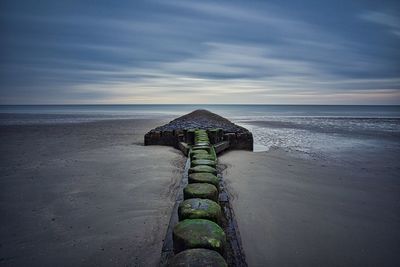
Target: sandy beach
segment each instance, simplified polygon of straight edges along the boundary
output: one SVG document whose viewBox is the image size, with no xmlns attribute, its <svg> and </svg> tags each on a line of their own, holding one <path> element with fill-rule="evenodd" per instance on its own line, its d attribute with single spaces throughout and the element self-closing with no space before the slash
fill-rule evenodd
<svg viewBox="0 0 400 267">
<path fill-rule="evenodd" d="M 1 223 L 0 266 L 158 266 L 162 246 L 185 160 L 180 151 L 164 146 L 143 146 L 144 133 L 170 120 L 160 118 L 109 120 L 95 122 L 12 125 L 0 125 L 0 201 Z M 397 140 L 382 142 L 382 146 L 357 146 L 357 142 L 346 151 L 342 148 L 324 156 L 274 147 L 265 152 L 228 151 L 218 157 L 231 198 L 247 260 L 248 266 L 400 266 L 400 189 Z"/>
<path fill-rule="evenodd" d="M 157 120 L 115 120 L 73 124 L 1 126 L 0 134 L 1 176 L 0 185 L 1 237 L 0 252 L 1 266 L 157 266 L 160 256 L 161 247 L 175 197 L 175 186 L 180 179 L 183 165 L 183 158 L 179 152 L 169 147 L 143 147 L 143 136 L 146 131 L 165 122 Z"/>
<path fill-rule="evenodd" d="M 396 154 L 386 154 L 376 151 L 368 155 L 360 155 L 345 163 L 305 157 L 303 155 L 277 149 L 257 153 L 238 151 L 230 151 L 218 158 L 225 169 L 224 178 L 230 192 L 243 243 L 247 261 L 250 266 L 400 266 L 400 197 L 399 164 L 396 160 Z"/>
</svg>

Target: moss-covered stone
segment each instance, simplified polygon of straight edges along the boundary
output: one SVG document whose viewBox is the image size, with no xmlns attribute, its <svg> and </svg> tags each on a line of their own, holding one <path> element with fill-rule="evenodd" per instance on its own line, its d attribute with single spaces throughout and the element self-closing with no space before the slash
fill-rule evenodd
<svg viewBox="0 0 400 267">
<path fill-rule="evenodd" d="M 201 160 L 199 159 L 206 160 L 211 160 L 215 161 L 216 160 L 213 155 L 209 154 L 200 154 L 196 155 L 193 155 L 192 158 L 194 160 Z"/>
<path fill-rule="evenodd" d="M 209 153 L 211 149 L 211 146 L 207 145 L 206 146 L 202 145 L 201 146 L 197 145 L 193 145 L 195 146 L 192 146 L 192 150 L 205 150 Z"/>
<path fill-rule="evenodd" d="M 189 173 L 211 173 L 216 175 L 217 174 L 217 170 L 215 168 L 205 165 L 198 165 L 200 166 L 193 167 L 189 169 Z"/>
<path fill-rule="evenodd" d="M 200 159 L 198 160 L 192 160 L 191 163 L 191 167 L 195 167 L 201 165 L 205 165 L 209 166 L 214 167 L 216 166 L 216 162 L 213 160 Z"/>
<path fill-rule="evenodd" d="M 195 145 L 198 146 L 208 146 L 211 144 L 208 142 L 195 142 Z"/>
<path fill-rule="evenodd" d="M 191 183 L 206 183 L 211 184 L 217 187 L 218 190 L 219 185 L 219 181 L 218 177 L 211 173 L 193 173 L 188 175 L 188 181 L 191 185 Z"/>
<path fill-rule="evenodd" d="M 187 219 L 180 222 L 174 227 L 173 234 L 173 243 L 175 252 L 179 252 L 187 249 L 198 248 L 202 248 L 214 250 L 222 254 L 226 243 L 226 237 L 224 232 L 221 227 L 217 224 L 209 220 L 201 219 Z"/>
<path fill-rule="evenodd" d="M 203 139 L 199 139 L 194 141 L 196 142 L 194 143 L 210 143 L 208 139 L 207 140 Z"/>
<path fill-rule="evenodd" d="M 178 212 L 179 220 L 192 219 L 205 219 L 213 221 L 219 223 L 222 215 L 222 211 L 220 205 L 213 201 L 208 199 L 192 198 L 193 199 L 188 199 L 184 201 L 179 205 Z"/>
<path fill-rule="evenodd" d="M 209 152 L 209 154 L 210 154 L 215 157 L 216 160 L 217 158 L 217 156 L 214 146 L 211 146 L 211 148 Z"/>
<path fill-rule="evenodd" d="M 208 154 L 210 153 L 206 150 L 202 149 L 197 149 L 195 150 L 191 149 L 190 153 L 191 155 L 204 154 Z"/>
<path fill-rule="evenodd" d="M 196 198 L 209 199 L 217 202 L 218 200 L 218 191 L 217 187 L 211 184 L 205 183 L 191 183 L 186 186 L 183 191 L 184 195 L 184 199 Z"/>
<path fill-rule="evenodd" d="M 228 267 L 228 266 L 224 258 L 220 254 L 215 251 L 201 248 L 191 249 L 185 250 L 175 255 L 168 263 L 168 267 L 204 267 L 208 266 L 215 267 Z"/>
</svg>

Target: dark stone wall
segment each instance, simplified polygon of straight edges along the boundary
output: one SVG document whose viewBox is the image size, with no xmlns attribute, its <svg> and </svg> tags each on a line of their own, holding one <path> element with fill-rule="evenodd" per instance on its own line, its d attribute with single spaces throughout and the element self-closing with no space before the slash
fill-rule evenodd
<svg viewBox="0 0 400 267">
<path fill-rule="evenodd" d="M 193 131 L 189 130 L 178 130 L 176 131 L 151 131 L 147 133 L 144 137 L 144 145 L 160 145 L 171 146 L 179 149 L 179 143 L 182 142 L 192 145 L 194 143 L 193 137 L 194 139 Z M 251 132 L 230 133 L 226 133 L 220 129 L 216 130 L 212 130 L 208 131 L 211 144 L 216 144 L 225 141 L 229 142 L 230 149 L 253 150 L 253 136 Z"/>
<path fill-rule="evenodd" d="M 189 144 L 189 145 L 194 144 L 194 136 L 195 129 L 203 129 L 207 131 L 211 144 L 216 144 L 225 141 L 229 142 L 230 149 L 234 149 L 253 150 L 253 137 L 251 132 L 244 128 L 237 125 L 218 115 L 205 110 L 197 110 L 178 118 L 165 125 L 156 128 L 147 133 L 144 137 L 144 145 L 164 145 L 179 148 L 179 143 L 182 142 Z"/>
</svg>

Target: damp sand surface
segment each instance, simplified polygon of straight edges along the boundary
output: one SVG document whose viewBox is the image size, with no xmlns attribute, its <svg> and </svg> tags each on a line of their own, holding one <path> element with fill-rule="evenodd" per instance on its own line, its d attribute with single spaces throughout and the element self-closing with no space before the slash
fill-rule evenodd
<svg viewBox="0 0 400 267">
<path fill-rule="evenodd" d="M 219 156 L 220 163 L 224 169 L 224 179 L 231 196 L 231 200 L 238 224 L 247 261 L 250 266 L 400 266 L 400 181 L 399 177 L 400 167 L 397 154 L 388 150 L 361 151 L 343 152 L 341 159 L 330 159 L 314 157 L 280 149 L 272 149 L 266 152 L 257 153 L 241 151 L 231 151 Z"/>
<path fill-rule="evenodd" d="M 143 136 L 150 129 L 168 122 L 154 119 L 120 120 L 65 124 L 19 125 L 0 126 L 0 226 L 0 266 L 157 266 L 161 252 L 161 248 L 184 164 L 184 157 L 171 147 L 143 146 Z"/>
</svg>

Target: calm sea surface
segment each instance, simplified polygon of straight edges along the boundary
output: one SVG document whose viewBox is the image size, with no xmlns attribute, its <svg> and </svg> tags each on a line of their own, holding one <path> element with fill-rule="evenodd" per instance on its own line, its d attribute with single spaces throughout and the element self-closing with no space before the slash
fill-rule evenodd
<svg viewBox="0 0 400 267">
<path fill-rule="evenodd" d="M 0 106 L 0 125 L 54 124 L 59 123 L 74 123 L 113 119 L 152 118 L 161 118 L 170 119 L 200 108 L 204 108 L 228 118 L 252 131 L 254 135 L 256 151 L 268 150 L 275 147 L 312 154 L 322 154 L 349 151 L 354 151 L 361 149 L 366 152 L 378 149 L 390 150 L 395 154 L 400 151 L 400 106 L 368 106 L 280 105 L 53 105 L 44 106 Z"/>
</svg>

